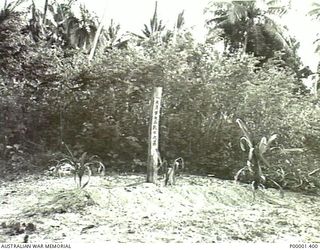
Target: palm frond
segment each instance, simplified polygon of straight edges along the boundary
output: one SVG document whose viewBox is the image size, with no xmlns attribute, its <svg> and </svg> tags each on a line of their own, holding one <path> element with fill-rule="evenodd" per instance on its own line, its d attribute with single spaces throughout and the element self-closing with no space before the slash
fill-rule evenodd
<svg viewBox="0 0 320 250">
<path fill-rule="evenodd" d="M 270 169 L 271 167 L 270 163 L 266 160 L 261 152 L 259 152 L 260 159 L 264 164 L 266 166 Z"/>
<path fill-rule="evenodd" d="M 25 0 L 17 0 L 9 3 L 7 2 L 9 1 L 5 0 L 4 3 L 3 7 L 0 7 L 0 22 L 1 22 L 8 18 L 15 10 L 18 6 L 27 1 Z"/>
<path fill-rule="evenodd" d="M 268 11 L 268 13 L 274 14 L 280 16 L 280 17 L 287 13 L 291 6 L 291 3 L 289 2 L 285 2 L 282 0 L 269 0 L 271 1 L 267 1 L 266 4 Z"/>
<path fill-rule="evenodd" d="M 271 143 L 279 136 L 277 134 L 273 134 L 272 137 L 271 135 L 267 142 L 267 147 L 270 148 Z"/>
<path fill-rule="evenodd" d="M 152 32 L 156 31 L 158 23 L 157 10 L 158 3 L 156 0 L 155 4 L 155 8 L 153 16 L 151 20 L 150 21 L 151 32 Z"/>
<path fill-rule="evenodd" d="M 270 15 L 267 14 L 265 15 L 266 19 L 265 18 L 266 27 L 265 25 L 266 30 L 275 36 L 277 40 L 281 42 L 285 49 L 290 50 L 293 46 L 293 45 L 289 36 L 289 32 L 287 28 L 283 26 L 278 25 Z"/>
<path fill-rule="evenodd" d="M 259 152 L 262 154 L 266 152 L 267 148 L 267 139 L 266 137 L 262 137 L 259 144 Z"/>
<path fill-rule="evenodd" d="M 85 165 L 84 168 L 84 172 L 87 171 L 88 178 L 86 182 L 82 185 L 81 184 L 81 179 L 79 175 L 79 186 L 80 188 L 84 188 L 89 184 L 92 173 L 92 172 L 89 166 L 87 165 Z"/>
<path fill-rule="evenodd" d="M 119 33 L 120 27 L 120 25 L 119 24 L 115 25 L 113 22 L 113 19 L 112 19 L 110 24 L 107 30 L 108 37 L 110 41 L 112 41 L 116 40 L 117 37 Z"/>
<path fill-rule="evenodd" d="M 177 29 L 181 29 L 185 23 L 184 12 L 183 10 L 182 12 L 178 14 L 177 22 L 176 23 L 176 27 Z"/>
<path fill-rule="evenodd" d="M 271 6 L 273 7 L 269 7 L 268 10 L 270 13 L 275 14 L 281 17 L 282 16 L 288 12 L 288 8 L 285 6 Z"/>
<path fill-rule="evenodd" d="M 163 21 L 158 19 L 157 9 L 158 5 L 156 0 L 154 13 L 153 15 L 151 19 L 150 18 L 149 26 L 146 24 L 144 24 L 144 28 L 142 31 L 145 36 L 145 37 L 150 38 L 154 34 L 162 31 L 166 28 L 165 27 L 162 23 L 162 22 Z"/>
<path fill-rule="evenodd" d="M 5 0 L 4 4 L 4 8 L 10 10 L 8 11 L 13 11 L 18 7 L 25 2 L 29 1 L 27 0 L 18 0 L 12 1 L 12 2 L 8 4 L 8 2 L 9 1 Z"/>
<path fill-rule="evenodd" d="M 316 19 L 320 18 L 320 3 L 314 2 L 312 5 L 313 9 L 307 13 L 309 14 L 308 15 L 312 16 Z"/>
<path fill-rule="evenodd" d="M 269 149 L 272 142 L 277 138 L 277 134 L 272 135 L 267 141 L 267 138 L 266 137 L 262 137 L 259 144 L 259 151 L 262 155 L 263 154 Z"/>
<path fill-rule="evenodd" d="M 254 147 L 251 147 L 248 154 L 248 158 L 249 162 L 252 160 L 254 152 Z"/>
<path fill-rule="evenodd" d="M 248 53 L 252 53 L 256 56 L 272 56 L 268 49 L 265 48 L 269 46 L 266 42 L 266 36 L 270 37 L 277 44 L 279 40 L 279 47 L 283 45 L 287 52 L 292 52 L 291 38 L 288 38 L 289 34 L 283 27 L 279 27 L 279 17 L 283 16 L 290 8 L 290 4 L 280 0 L 264 1 L 253 0 L 251 1 L 230 1 L 226 3 L 215 5 L 214 16 L 207 21 L 207 24 L 215 23 L 215 29 L 221 28 L 224 32 L 224 36 L 232 50 L 238 50 L 244 48 L 244 52 Z M 269 49 L 273 51 L 272 48 Z"/>
<path fill-rule="evenodd" d="M 236 121 L 238 124 L 243 133 L 244 137 L 247 138 L 248 145 L 250 145 L 250 148 L 253 147 L 253 142 L 251 138 L 251 136 L 246 125 L 245 124 L 239 117 L 237 120 L 236 118 Z"/>
<path fill-rule="evenodd" d="M 270 181 L 276 185 L 279 189 L 280 196 L 283 198 L 284 194 L 283 189 L 280 184 L 279 184 L 275 181 L 269 178 Z"/>
<path fill-rule="evenodd" d="M 237 182 L 239 179 L 240 174 L 246 169 L 247 169 L 247 166 L 246 166 L 242 168 L 238 171 L 237 172 L 235 176 L 234 177 L 235 182 Z"/>
<path fill-rule="evenodd" d="M 80 167 L 84 166 L 85 165 L 86 155 L 87 157 L 87 152 L 85 152 L 81 155 L 80 162 Z"/>
<path fill-rule="evenodd" d="M 244 136 L 240 138 L 240 149 L 241 147 L 242 151 L 246 151 L 246 148 L 244 142 L 246 142 L 248 147 L 250 148 L 248 149 L 253 148 L 253 145 L 251 141 L 248 137 Z"/>
<path fill-rule="evenodd" d="M 226 16 L 229 23 L 234 24 L 242 19 L 244 19 L 246 18 L 248 13 L 247 10 L 246 6 L 242 5 L 242 3 L 241 2 L 233 1 L 232 2 L 228 7 L 227 15 Z"/>
<path fill-rule="evenodd" d="M 67 144 L 63 142 L 62 143 L 66 148 L 72 160 L 75 160 L 75 157 L 71 150 L 69 148 Z"/>
<path fill-rule="evenodd" d="M 150 37 L 152 32 L 150 31 L 148 26 L 145 24 L 144 25 L 144 30 L 142 30 L 142 31 L 145 36 L 149 38 Z"/>
</svg>

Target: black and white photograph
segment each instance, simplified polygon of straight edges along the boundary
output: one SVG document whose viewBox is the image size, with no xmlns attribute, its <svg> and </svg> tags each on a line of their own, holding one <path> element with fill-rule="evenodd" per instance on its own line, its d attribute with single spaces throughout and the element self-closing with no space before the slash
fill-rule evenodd
<svg viewBox="0 0 320 250">
<path fill-rule="evenodd" d="M 163 247 L 202 246 L 213 249 L 220 246 L 246 249 L 254 243 L 255 248 L 261 245 L 273 248 L 279 244 L 286 249 L 319 249 L 320 241 L 320 99 L 318 94 L 320 65 L 320 0 L 0 0 L 0 248 L 76 249 L 80 246 L 126 246 L 137 243 L 147 243 L 148 248 L 164 243 Z"/>
</svg>

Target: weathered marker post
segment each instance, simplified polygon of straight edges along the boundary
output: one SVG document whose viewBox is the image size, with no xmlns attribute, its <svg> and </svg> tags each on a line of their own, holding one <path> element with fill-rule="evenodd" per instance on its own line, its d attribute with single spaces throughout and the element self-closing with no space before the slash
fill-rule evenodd
<svg viewBox="0 0 320 250">
<path fill-rule="evenodd" d="M 147 177 L 147 182 L 150 183 L 155 183 L 157 179 L 158 167 L 159 162 L 161 162 L 161 160 L 158 148 L 159 142 L 159 127 L 160 113 L 162 93 L 162 87 L 156 87 L 155 86 L 153 95 L 151 111 L 152 111 L 151 116 L 151 122 L 149 125 L 149 133 L 148 154 Z"/>
</svg>

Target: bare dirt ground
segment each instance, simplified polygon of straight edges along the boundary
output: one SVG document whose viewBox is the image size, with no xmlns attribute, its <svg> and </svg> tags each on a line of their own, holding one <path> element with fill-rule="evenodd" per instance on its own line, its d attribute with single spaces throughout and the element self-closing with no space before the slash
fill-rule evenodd
<svg viewBox="0 0 320 250">
<path fill-rule="evenodd" d="M 286 192 L 284 198 L 280 198 L 278 190 L 272 189 L 258 191 L 254 202 L 250 186 L 209 177 L 189 176 L 179 176 L 175 186 L 164 187 L 162 183 L 158 185 L 144 183 L 146 176 L 138 175 L 116 175 L 112 176 L 93 177 L 87 187 L 82 190 L 76 188 L 73 177 L 28 176 L 14 181 L 0 181 L 0 243 L 21 243 L 26 240 L 30 243 L 38 242 L 45 243 L 79 243 L 122 242 L 130 243 L 179 242 L 189 243 L 236 242 L 320 242 L 320 197 L 303 195 L 298 193 Z"/>
</svg>

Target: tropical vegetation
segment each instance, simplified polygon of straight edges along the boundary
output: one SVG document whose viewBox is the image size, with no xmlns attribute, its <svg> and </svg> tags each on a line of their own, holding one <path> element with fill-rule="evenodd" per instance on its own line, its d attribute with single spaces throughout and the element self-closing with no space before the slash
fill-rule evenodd
<svg viewBox="0 0 320 250">
<path fill-rule="evenodd" d="M 93 155 L 99 155 L 107 167 L 122 172 L 146 172 L 150 103 L 153 88 L 157 86 L 163 87 L 163 101 L 160 122 L 160 150 L 162 158 L 175 159 L 181 156 L 185 161 L 185 172 L 197 174 L 213 174 L 218 178 L 233 179 L 247 158 L 247 154 L 242 153 L 239 140 L 242 135 L 236 120 L 241 119 L 252 133 L 251 138 L 256 141 L 273 134 L 278 135 L 270 150 L 262 152 L 271 163 L 262 165 L 262 172 L 285 189 L 315 191 L 319 189 L 320 105 L 318 98 L 302 87 L 302 80 L 299 71 L 303 66 L 296 52 L 299 45 L 288 31 L 276 22 L 276 18 L 285 14 L 289 7 L 280 4 L 276 9 L 268 0 L 262 9 L 253 1 L 230 1 L 226 4 L 210 4 L 206 10 L 213 15 L 208 22 L 208 34 L 205 42 L 197 42 L 188 28 L 182 12 L 177 14 L 177 23 L 173 28 L 165 26 L 158 15 L 157 4 L 149 24 L 142 27 L 142 34 L 134 34 L 128 30 L 127 36 L 122 36 L 121 26 L 113 22 L 103 27 L 98 39 L 96 52 L 89 64 L 88 57 L 99 26 L 98 18 L 82 5 L 79 10 L 80 16 L 75 15 L 73 8 L 75 1 L 44 1 L 44 9 L 40 9 L 31 1 L 27 13 L 21 12 L 15 7 L 22 1 L 6 1 L 0 12 L 0 141 L 1 177 L 18 172 L 39 172 L 48 168 L 48 163 L 54 154 L 65 151 L 64 144 L 70 145 L 76 154 L 85 158 L 84 152 Z M 223 53 L 216 49 L 215 42 L 224 40 L 225 48 Z M 241 181 L 252 182 L 250 175 L 242 174 Z M 271 181 L 268 186 L 276 186 Z"/>
</svg>

